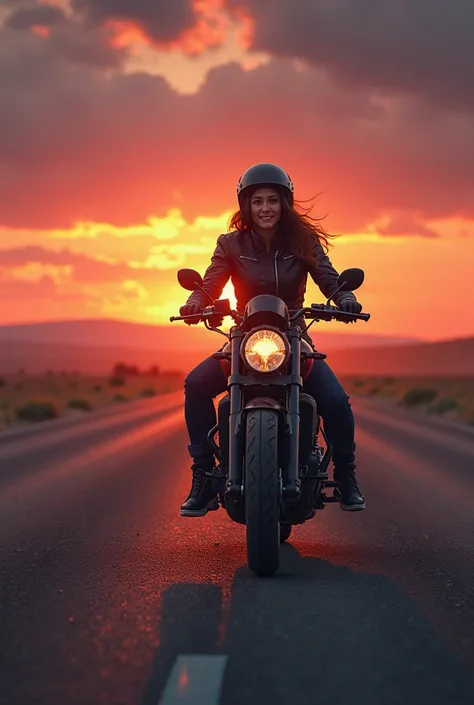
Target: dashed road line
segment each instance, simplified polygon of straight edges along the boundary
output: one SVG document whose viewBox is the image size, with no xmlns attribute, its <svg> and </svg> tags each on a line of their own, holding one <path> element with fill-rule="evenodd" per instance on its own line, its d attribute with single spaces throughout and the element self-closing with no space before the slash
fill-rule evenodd
<svg viewBox="0 0 474 705">
<path fill-rule="evenodd" d="M 161 698 L 158 705 L 218 705 L 227 657 L 223 655 L 180 655 L 174 665 Z"/>
</svg>

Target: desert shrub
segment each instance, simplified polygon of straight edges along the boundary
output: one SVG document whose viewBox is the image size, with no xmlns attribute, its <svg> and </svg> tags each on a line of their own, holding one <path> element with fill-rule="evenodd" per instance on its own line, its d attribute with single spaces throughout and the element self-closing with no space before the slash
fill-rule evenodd
<svg viewBox="0 0 474 705">
<path fill-rule="evenodd" d="M 124 402 L 128 401 L 128 397 L 120 393 L 118 393 L 114 395 L 113 400 L 116 402 Z"/>
<path fill-rule="evenodd" d="M 430 412 L 435 413 L 442 414 L 446 412 L 452 411 L 459 408 L 458 400 L 450 397 L 441 397 L 433 402 L 430 406 L 429 409 Z"/>
<path fill-rule="evenodd" d="M 4 425 L 8 426 L 12 422 L 11 407 L 10 403 L 3 399 L 0 403 L 0 407 L 1 413 L 0 418 Z"/>
<path fill-rule="evenodd" d="M 402 403 L 408 406 L 415 406 L 432 402 L 436 397 L 438 393 L 436 389 L 430 388 L 416 387 L 418 388 L 412 388 L 406 391 L 402 398 Z"/>
<path fill-rule="evenodd" d="M 148 398 L 153 397 L 157 395 L 157 393 L 155 389 L 151 387 L 145 387 L 140 393 L 140 397 L 144 398 Z"/>
<path fill-rule="evenodd" d="M 366 381 L 366 380 L 359 378 L 355 378 L 357 379 L 353 379 L 352 382 L 354 388 L 359 388 L 365 385 Z"/>
<path fill-rule="evenodd" d="M 162 386 L 161 388 L 161 392 L 162 394 L 166 394 L 172 392 L 176 390 L 176 388 L 174 385 L 165 382 Z"/>
<path fill-rule="evenodd" d="M 371 387 L 368 393 L 371 396 L 377 396 L 381 391 L 381 387 L 379 386 L 373 386 L 375 387 Z"/>
<path fill-rule="evenodd" d="M 24 404 L 16 408 L 16 415 L 18 420 L 23 421 L 27 421 L 38 422 L 56 418 L 59 416 L 59 412 L 54 404 L 50 402 L 29 401 Z"/>
<path fill-rule="evenodd" d="M 124 386 L 125 384 L 125 378 L 117 375 L 112 375 L 109 379 L 109 385 L 117 387 L 118 386 Z"/>
<path fill-rule="evenodd" d="M 89 411 L 93 409 L 92 405 L 88 399 L 82 398 L 74 398 L 68 401 L 67 407 L 74 409 L 85 411 Z"/>
<path fill-rule="evenodd" d="M 121 377 L 132 376 L 139 376 L 140 372 L 139 368 L 135 365 L 129 365 L 125 363 L 115 363 L 112 373 L 113 376 Z"/>
</svg>

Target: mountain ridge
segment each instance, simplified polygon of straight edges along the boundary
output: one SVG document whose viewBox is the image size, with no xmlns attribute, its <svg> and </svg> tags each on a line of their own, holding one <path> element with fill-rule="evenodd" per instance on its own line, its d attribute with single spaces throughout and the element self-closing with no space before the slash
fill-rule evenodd
<svg viewBox="0 0 474 705">
<path fill-rule="evenodd" d="M 117 362 L 136 365 L 141 369 L 146 369 L 156 364 L 162 369 L 180 370 L 185 373 L 221 346 L 223 341 L 221 336 L 205 335 L 206 347 L 200 347 L 189 342 L 189 328 L 183 336 L 181 346 L 172 335 L 173 346 L 151 349 L 122 345 L 79 345 L 72 343 L 45 342 L 32 339 L 14 340 L 0 337 L 0 374 L 11 374 L 23 367 L 28 374 L 41 374 L 48 370 L 78 370 L 85 374 L 109 374 Z M 317 346 L 319 350 L 327 353 L 327 362 L 337 375 L 413 375 L 417 376 L 442 375 L 459 376 L 474 375 L 474 337 L 433 342 L 418 341 L 407 344 L 350 347 L 329 350 L 321 340 Z"/>
<path fill-rule="evenodd" d="M 109 318 L 91 318 L 89 319 L 66 319 L 54 321 L 0 325 L 0 340 L 8 340 L 26 343 L 33 341 L 45 343 L 53 343 L 87 345 L 118 345 L 131 348 L 144 349 L 169 350 L 178 348 L 182 345 L 197 347 L 202 350 L 213 350 L 217 344 L 216 334 L 211 334 L 202 326 L 190 327 L 178 322 L 172 325 L 154 325 Z M 314 325 L 309 331 L 318 347 L 332 350 L 340 348 L 406 344 L 420 339 L 407 337 L 393 337 L 356 332 L 353 327 L 345 332 L 338 330 L 334 332 L 327 329 L 327 325 L 319 329 Z"/>
</svg>

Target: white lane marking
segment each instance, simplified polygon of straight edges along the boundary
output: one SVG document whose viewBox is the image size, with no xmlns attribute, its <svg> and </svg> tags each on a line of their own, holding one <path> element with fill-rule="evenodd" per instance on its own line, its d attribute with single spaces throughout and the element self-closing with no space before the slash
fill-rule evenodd
<svg viewBox="0 0 474 705">
<path fill-rule="evenodd" d="M 174 665 L 161 698 L 158 705 L 218 705 L 227 657 L 223 655 L 180 655 Z"/>
</svg>

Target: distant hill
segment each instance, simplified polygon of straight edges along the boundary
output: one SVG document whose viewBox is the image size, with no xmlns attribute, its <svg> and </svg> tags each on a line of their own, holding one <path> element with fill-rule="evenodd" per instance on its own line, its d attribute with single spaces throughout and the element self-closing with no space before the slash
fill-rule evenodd
<svg viewBox="0 0 474 705">
<path fill-rule="evenodd" d="M 170 334 L 168 327 L 152 327 L 155 347 L 137 347 L 140 328 L 134 329 L 132 323 L 115 329 L 127 333 L 137 330 L 137 337 L 132 341 L 125 336 L 123 342 L 118 343 L 110 336 L 110 345 L 101 335 L 104 331 L 98 327 L 87 328 L 85 324 L 82 328 L 76 329 L 75 336 L 81 334 L 87 339 L 83 344 L 45 341 L 25 337 L 24 326 L 16 339 L 10 339 L 2 335 L 7 327 L 0 328 L 0 373 L 11 373 L 23 366 L 28 373 L 43 373 L 46 369 L 63 370 L 76 369 L 88 374 L 96 373 L 107 374 L 118 361 L 133 364 L 143 369 L 155 364 L 164 369 L 177 369 L 186 372 L 206 356 L 220 347 L 225 341 L 221 336 L 192 328 L 177 325 L 176 333 Z M 474 338 L 468 338 L 430 343 L 419 343 L 383 345 L 356 347 L 346 344 L 344 349 L 333 349 L 323 340 L 322 335 L 317 338 L 317 347 L 328 354 L 327 361 L 338 375 L 350 374 L 379 375 L 474 375 Z M 56 334 L 60 340 L 61 329 L 54 329 Z M 344 339 L 347 334 L 340 334 Z"/>
<path fill-rule="evenodd" d="M 212 351 L 221 346 L 221 336 L 206 330 L 203 325 L 189 327 L 180 321 L 163 327 L 112 319 L 86 319 L 84 320 L 69 320 L 0 326 L 0 340 L 23 342 L 54 343 L 85 346 L 116 346 L 146 350 L 172 351 L 184 347 L 205 351 Z M 383 345 L 395 345 L 416 341 L 411 338 L 395 338 L 373 335 L 360 328 L 368 324 L 361 323 L 357 331 L 355 326 L 349 327 L 339 323 L 336 333 L 327 329 L 331 324 L 313 325 L 310 331 L 319 348 L 326 350 L 345 349 L 349 347 L 373 347 Z"/>
<path fill-rule="evenodd" d="M 207 354 L 201 351 L 185 352 L 185 361 L 180 355 L 179 350 L 170 351 L 142 350 L 124 346 L 118 346 L 68 345 L 60 343 L 45 343 L 32 340 L 25 340 L 21 342 L 0 339 L 0 374 L 9 374 L 15 372 L 20 368 L 24 368 L 27 374 L 41 374 L 50 369 L 57 371 L 65 370 L 69 371 L 78 370 L 85 374 L 109 374 L 116 363 L 121 362 L 128 364 L 136 365 L 141 369 L 145 369 L 157 364 L 160 368 L 187 371 L 194 360 L 197 362 Z"/>
<path fill-rule="evenodd" d="M 440 375 L 461 376 L 474 375 L 474 337 L 437 342 L 373 348 L 357 348 L 345 351 L 337 350 L 328 355 L 327 361 L 338 375 L 347 374 L 409 376 L 436 376 Z"/>
</svg>

